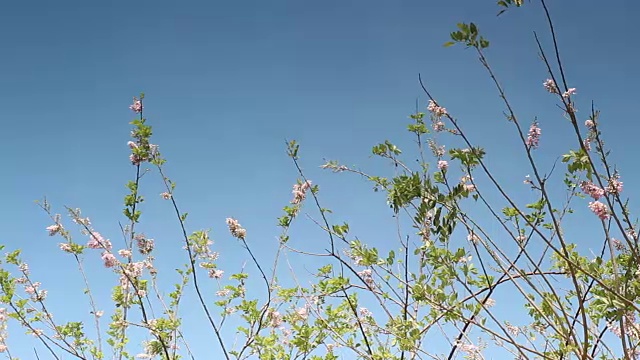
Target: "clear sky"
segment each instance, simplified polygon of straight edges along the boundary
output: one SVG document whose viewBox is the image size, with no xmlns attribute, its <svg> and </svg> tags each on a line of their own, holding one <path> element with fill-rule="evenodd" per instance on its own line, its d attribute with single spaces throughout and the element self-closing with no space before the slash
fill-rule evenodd
<svg viewBox="0 0 640 360">
<path fill-rule="evenodd" d="M 58 239 L 48 238 L 44 228 L 51 223 L 33 201 L 46 195 L 58 213 L 64 205 L 81 208 L 101 233 L 118 243 L 124 185 L 135 173 L 127 158 L 131 97 L 143 91 L 147 94 L 145 114 L 155 131 L 154 140 L 168 160 L 168 175 L 177 182 L 176 197 L 183 211 L 189 211 L 189 231 L 211 227 L 216 249 L 221 253 L 221 266 L 228 274 L 239 270 L 246 255 L 226 232 L 224 218 L 234 216 L 248 229 L 250 242 L 263 254 L 274 248 L 279 231 L 276 224 L 298 174 L 285 153 L 284 139 L 295 139 L 301 143 L 302 163 L 310 178 L 321 187 L 323 206 L 333 209 L 335 222 L 349 221 L 354 235 L 371 244 L 383 244 L 395 236 L 394 222 L 382 196 L 373 194 L 369 185 L 354 176 L 332 174 L 318 168 L 327 157 L 385 176 L 392 175 L 392 167 L 369 157 L 372 146 L 387 139 L 410 151 L 413 139 L 404 129 L 419 97 L 422 111 L 426 102 L 417 82 L 420 72 L 437 99 L 459 120 L 473 141 L 488 150 L 488 163 L 509 188 L 528 194 L 521 181 L 529 172 L 511 126 L 502 117 L 503 106 L 472 51 L 442 46 L 458 21 L 475 22 L 492 44 L 487 54 L 526 126 L 537 116 L 543 131 L 539 158 L 548 168 L 556 158 L 567 151 L 570 127 L 541 85 L 548 75 L 538 58 L 532 30 L 538 31 L 549 46 L 544 18 L 537 3 L 496 18 L 497 7 L 493 1 L 188 1 L 6 1 L 0 4 L 0 118 L 0 145 L 2 210 L 0 240 L 10 248 L 21 247 L 36 279 L 49 291 L 51 306 L 66 316 L 85 313 L 80 280 L 68 258 L 57 249 Z M 602 112 L 601 124 L 630 196 L 634 194 L 632 178 L 638 175 L 636 140 L 640 128 L 633 107 L 640 94 L 635 83 L 639 77 L 636 21 L 640 13 L 639 3 L 629 0 L 615 2 L 548 0 L 556 23 L 570 85 L 577 88 L 580 113 L 586 120 L 591 99 Z M 178 226 L 167 203 L 159 200 L 159 177 L 148 177 L 141 187 L 148 200 L 140 229 L 158 242 L 158 266 L 167 273 L 183 261 Z M 94 287 L 108 295 L 113 281 L 99 265 L 99 253 L 88 254 Z M 310 221 L 301 221 L 293 234 L 297 245 L 327 241 Z M 31 348 L 17 338 L 13 343 L 16 354 L 30 359 Z M 209 354 L 203 337 L 192 340 L 200 355 Z M 21 333 L 14 325 L 9 333 Z"/>
</svg>

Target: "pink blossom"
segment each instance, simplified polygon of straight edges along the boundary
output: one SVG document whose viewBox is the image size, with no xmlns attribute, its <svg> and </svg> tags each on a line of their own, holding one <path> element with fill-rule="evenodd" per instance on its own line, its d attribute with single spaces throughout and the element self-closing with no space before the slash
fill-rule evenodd
<svg viewBox="0 0 640 360">
<path fill-rule="evenodd" d="M 593 120 L 589 119 L 585 121 L 585 125 L 589 130 L 590 128 L 590 130 L 594 128 L 595 124 Z"/>
<path fill-rule="evenodd" d="M 606 205 L 598 201 L 594 201 L 596 202 L 591 202 L 589 203 L 589 207 L 593 213 L 597 215 L 601 220 L 605 220 L 609 218 L 609 213 L 608 209 Z"/>
<path fill-rule="evenodd" d="M 369 287 L 373 287 L 375 284 L 375 282 L 373 278 L 372 277 L 372 270 L 370 269 L 366 269 L 357 273 Z"/>
<path fill-rule="evenodd" d="M 159 151 L 159 145 L 155 144 L 149 144 L 150 152 L 152 156 L 154 156 L 158 155 Z"/>
<path fill-rule="evenodd" d="M 71 244 L 67 243 L 60 243 L 59 246 L 59 248 L 63 251 L 70 253 L 72 252 L 72 249 Z"/>
<path fill-rule="evenodd" d="M 224 289 L 216 292 L 216 295 L 221 297 L 225 297 L 229 295 L 230 291 L 229 289 Z"/>
<path fill-rule="evenodd" d="M 30 295 L 32 295 L 35 300 L 44 300 L 47 294 L 47 290 L 38 290 L 41 284 L 40 282 L 35 282 L 33 283 L 25 286 L 25 292 Z"/>
<path fill-rule="evenodd" d="M 445 129 L 445 125 L 444 122 L 440 121 L 434 121 L 432 127 L 436 132 L 441 132 Z"/>
<path fill-rule="evenodd" d="M 507 332 L 513 336 L 518 336 L 520 332 L 520 328 L 514 325 L 508 323 L 507 322 L 506 327 Z"/>
<path fill-rule="evenodd" d="M 142 101 L 141 100 L 136 98 L 137 97 L 133 97 L 133 102 L 129 107 L 130 109 L 136 113 L 141 113 L 143 109 Z"/>
<path fill-rule="evenodd" d="M 611 194 L 620 194 L 623 190 L 623 183 L 618 179 L 620 178 L 619 174 L 615 173 L 609 181 L 608 184 L 606 191 Z"/>
<path fill-rule="evenodd" d="M 615 249 L 620 251 L 625 249 L 625 246 L 620 240 L 613 238 L 612 237 L 611 241 Z"/>
<path fill-rule="evenodd" d="M 308 318 L 308 311 L 306 307 L 301 307 L 296 310 L 297 315 L 302 319 L 305 320 Z"/>
<path fill-rule="evenodd" d="M 116 258 L 112 253 L 109 252 L 105 252 L 102 254 L 102 258 L 104 262 L 105 267 L 110 268 L 116 266 L 118 262 Z"/>
<path fill-rule="evenodd" d="M 29 272 L 29 265 L 27 263 L 23 263 L 19 265 L 19 270 L 25 274 L 28 274 Z"/>
<path fill-rule="evenodd" d="M 565 98 L 569 98 L 572 95 L 576 94 L 576 88 L 570 88 L 565 92 L 564 92 L 562 96 Z"/>
<path fill-rule="evenodd" d="M 442 170 L 446 170 L 448 167 L 448 162 L 444 160 L 440 160 L 439 162 L 438 160 L 438 169 Z"/>
<path fill-rule="evenodd" d="M 469 232 L 469 233 L 467 237 L 467 240 L 476 244 L 481 240 L 479 236 L 473 231 Z"/>
<path fill-rule="evenodd" d="M 270 323 L 271 321 L 271 326 L 275 328 L 279 327 L 282 323 L 283 322 L 282 315 L 277 311 L 272 311 L 269 313 Z"/>
<path fill-rule="evenodd" d="M 128 141 L 127 145 L 133 150 L 133 149 L 137 149 L 138 147 L 138 146 L 135 142 L 131 141 Z"/>
<path fill-rule="evenodd" d="M 294 184 L 292 193 L 294 194 L 294 199 L 290 202 L 293 204 L 299 204 L 305 199 L 307 191 L 311 188 L 311 181 L 306 181 L 300 184 Z"/>
<path fill-rule="evenodd" d="M 527 138 L 526 143 L 530 148 L 537 148 L 539 145 L 539 141 L 541 134 L 541 130 L 537 122 L 534 121 L 530 127 Z"/>
<path fill-rule="evenodd" d="M 434 155 L 435 156 L 439 158 L 443 157 L 445 153 L 445 147 L 444 145 L 440 146 L 432 139 L 428 139 L 428 144 L 430 148 Z"/>
<path fill-rule="evenodd" d="M 171 194 L 167 192 L 164 192 L 159 195 L 165 200 L 169 200 L 172 196 Z"/>
<path fill-rule="evenodd" d="M 124 272 L 129 277 L 133 278 L 137 278 L 141 276 L 146 263 L 142 262 L 132 262 L 134 263 L 129 263 L 124 266 Z"/>
<path fill-rule="evenodd" d="M 553 93 L 558 94 L 559 92 L 557 87 L 555 83 L 552 79 L 547 79 L 543 84 L 544 88 L 551 93 Z"/>
<path fill-rule="evenodd" d="M 209 272 L 209 277 L 212 278 L 216 279 L 220 279 L 223 277 L 224 273 L 224 271 L 223 270 L 215 269 L 210 269 Z"/>
<path fill-rule="evenodd" d="M 81 225 L 88 227 L 91 225 L 91 222 L 89 218 L 88 217 L 84 218 L 78 217 L 76 218 L 74 218 L 73 221 L 78 224 Z"/>
<path fill-rule="evenodd" d="M 242 228 L 239 222 L 235 219 L 231 218 L 226 218 L 226 222 L 232 235 L 233 236 L 239 239 L 244 239 L 246 236 L 246 229 Z"/>
<path fill-rule="evenodd" d="M 584 192 L 595 200 L 597 200 L 601 198 L 601 197 L 605 195 L 605 190 L 602 189 L 598 187 L 598 186 L 591 182 L 585 181 L 583 181 L 580 186 L 583 191 Z"/>
<path fill-rule="evenodd" d="M 112 246 L 111 242 L 107 239 L 104 239 L 100 233 L 93 231 L 95 232 L 91 232 L 89 242 L 87 243 L 87 247 L 93 249 L 100 249 L 111 250 Z"/>
<path fill-rule="evenodd" d="M 131 250 L 127 249 L 121 249 L 117 251 L 119 252 L 118 253 L 121 257 L 128 258 L 132 256 L 132 254 Z"/>
<path fill-rule="evenodd" d="M 143 159 L 139 156 L 135 154 L 131 154 L 129 157 L 129 159 L 133 165 L 138 165 L 142 163 Z"/>
<path fill-rule="evenodd" d="M 154 249 L 154 241 L 153 239 L 149 239 L 143 234 L 136 234 L 135 239 L 137 244 L 138 250 L 141 254 L 146 255 L 150 254 Z"/>
<path fill-rule="evenodd" d="M 589 138 L 585 138 L 583 141 L 584 146 L 587 152 L 591 150 L 591 139 Z"/>
<path fill-rule="evenodd" d="M 438 106 L 433 100 L 429 100 L 428 107 L 427 105 L 427 110 L 437 117 L 441 117 L 448 114 L 446 108 Z"/>
<path fill-rule="evenodd" d="M 59 224 L 55 224 L 50 226 L 49 226 L 45 229 L 49 232 L 49 236 L 53 236 L 57 234 L 62 228 Z"/>
<path fill-rule="evenodd" d="M 461 351 L 467 354 L 467 359 L 478 360 L 483 359 L 483 357 L 481 353 L 481 349 L 477 346 L 472 344 L 461 344 L 460 347 L 460 351 Z"/>
<path fill-rule="evenodd" d="M 365 269 L 357 273 L 359 276 L 364 277 L 371 277 L 372 275 L 372 270 L 370 269 Z"/>
</svg>

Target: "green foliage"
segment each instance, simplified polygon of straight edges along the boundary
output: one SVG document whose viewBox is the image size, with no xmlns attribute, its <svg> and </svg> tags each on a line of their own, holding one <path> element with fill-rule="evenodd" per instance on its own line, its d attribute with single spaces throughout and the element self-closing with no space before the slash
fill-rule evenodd
<svg viewBox="0 0 640 360">
<path fill-rule="evenodd" d="M 466 47 L 473 47 L 479 49 L 484 49 L 489 47 L 489 41 L 480 35 L 479 36 L 479 31 L 477 26 L 473 23 L 465 24 L 467 23 L 458 23 L 457 26 L 459 30 L 455 31 L 450 34 L 452 41 L 444 44 L 448 47 L 458 43 L 462 43 L 466 45 Z"/>
</svg>

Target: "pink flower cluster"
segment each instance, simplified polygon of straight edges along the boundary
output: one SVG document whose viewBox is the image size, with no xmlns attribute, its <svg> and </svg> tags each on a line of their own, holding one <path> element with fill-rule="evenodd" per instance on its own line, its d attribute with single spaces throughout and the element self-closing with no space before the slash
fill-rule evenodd
<svg viewBox="0 0 640 360">
<path fill-rule="evenodd" d="M 369 287 L 369 288 L 373 288 L 375 284 L 374 280 L 372 276 L 372 270 L 370 269 L 366 269 L 357 273 Z"/>
<path fill-rule="evenodd" d="M 539 141 L 541 134 L 541 130 L 537 122 L 534 121 L 530 127 L 527 138 L 526 143 L 530 148 L 537 148 L 539 145 Z"/>
<path fill-rule="evenodd" d="M 244 239 L 246 236 L 246 229 L 244 229 L 236 219 L 230 218 L 226 218 L 226 222 L 233 237 L 235 237 L 239 239 Z"/>
<path fill-rule="evenodd" d="M 299 204 L 306 198 L 306 194 L 307 192 L 311 187 L 311 181 L 308 180 L 300 184 L 296 184 L 293 186 L 293 190 L 292 192 L 294 196 L 293 200 L 290 202 L 293 204 Z"/>
<path fill-rule="evenodd" d="M 446 108 L 438 106 L 433 100 L 429 100 L 429 103 L 427 107 L 427 110 L 432 113 L 433 117 L 432 118 L 432 127 L 435 132 L 440 132 L 445 130 L 445 123 L 440 120 L 442 116 L 448 115 Z"/>
<path fill-rule="evenodd" d="M 267 313 L 269 321 L 270 321 L 270 325 L 275 328 L 279 327 L 282 323 L 283 322 L 283 318 L 281 314 L 277 311 L 273 309 L 269 309 L 268 313 Z"/>
<path fill-rule="evenodd" d="M 138 165 L 145 161 L 149 160 L 149 155 L 152 159 L 157 156 L 159 152 L 159 145 L 153 144 L 149 144 L 149 154 L 142 156 L 134 151 L 130 154 L 129 159 L 133 165 Z M 141 146 L 137 143 L 132 141 L 127 142 L 128 147 L 132 150 L 138 149 Z M 132 131 L 132 136 L 135 136 L 133 132 Z"/>
<path fill-rule="evenodd" d="M 555 94 L 560 94 L 560 92 L 555 82 L 551 79 L 547 79 L 543 84 L 544 88 L 549 92 Z M 562 94 L 563 99 L 564 98 L 568 98 L 572 95 L 576 94 L 576 88 L 569 88 L 567 91 Z"/>
<path fill-rule="evenodd" d="M 54 225 L 49 226 L 45 229 L 49 232 L 49 236 L 53 236 L 60 232 L 62 230 L 62 226 L 58 224 L 54 224 Z"/>
<path fill-rule="evenodd" d="M 71 253 L 73 249 L 70 243 L 59 243 L 59 248 L 63 251 L 69 253 Z"/>
<path fill-rule="evenodd" d="M 47 291 L 45 290 L 40 290 L 39 288 L 41 284 L 40 282 L 34 282 L 29 285 L 25 285 L 25 292 L 30 295 L 31 295 L 32 299 L 37 301 L 41 301 L 45 299 L 47 295 Z"/>
<path fill-rule="evenodd" d="M 107 251 L 106 251 L 104 252 L 103 252 L 101 257 L 104 262 L 105 267 L 110 268 L 115 266 L 119 263 L 115 256 L 111 253 Z"/>
<path fill-rule="evenodd" d="M 435 156 L 439 158 L 443 157 L 445 154 L 445 146 L 443 145 L 438 145 L 433 139 L 429 139 L 428 142 L 429 146 L 431 150 L 434 155 Z"/>
<path fill-rule="evenodd" d="M 611 194 L 620 194 L 623 190 L 623 183 L 618 179 L 620 178 L 619 174 L 615 173 L 614 174 L 609 180 L 608 185 L 606 191 Z"/>
<path fill-rule="evenodd" d="M 123 290 L 127 290 L 131 288 L 135 288 L 133 280 L 141 277 L 145 268 L 153 271 L 153 266 L 150 261 L 144 260 L 146 261 L 141 261 L 122 264 L 122 271 L 119 278 L 120 285 Z M 139 296 L 143 297 L 146 295 L 146 291 L 142 289 L 136 289 Z"/>
<path fill-rule="evenodd" d="M 556 94 L 559 94 L 559 91 L 555 83 L 552 79 L 547 79 L 543 84 L 544 87 L 548 92 Z"/>
<path fill-rule="evenodd" d="M 484 359 L 481 348 L 477 346 L 472 344 L 468 344 L 464 343 L 465 344 L 459 344 L 460 351 L 466 354 L 465 358 L 469 359 L 476 360 Z"/>
<path fill-rule="evenodd" d="M 112 247 L 110 240 L 104 238 L 100 233 L 93 231 L 89 233 L 90 238 L 86 246 L 91 249 L 100 249 L 104 250 L 101 255 L 105 267 L 110 268 L 115 266 L 119 263 L 115 256 L 111 253 Z M 65 251 L 69 251 L 64 248 L 60 247 Z"/>
<path fill-rule="evenodd" d="M 155 243 L 154 245 L 154 240 L 152 239 L 147 238 L 144 234 L 140 233 L 139 233 L 135 235 L 136 244 L 138 248 L 138 251 L 143 255 L 147 255 L 151 253 L 154 249 Z"/>
<path fill-rule="evenodd" d="M 7 322 L 8 318 L 6 308 L 0 308 L 0 353 L 2 353 L 6 352 L 8 348 L 5 342 L 7 337 Z"/>
<path fill-rule="evenodd" d="M 133 97 L 133 102 L 129 107 L 133 112 L 137 113 L 141 113 L 143 109 L 142 101 L 139 99 L 135 97 Z"/>
<path fill-rule="evenodd" d="M 604 189 L 602 189 L 593 183 L 589 181 L 583 181 L 580 186 L 581 186 L 582 191 L 586 194 L 590 196 L 595 200 L 597 200 L 604 196 L 606 193 Z"/>
<path fill-rule="evenodd" d="M 606 195 L 607 193 L 612 194 L 620 194 L 623 190 L 623 182 L 619 180 L 620 176 L 616 172 L 609 180 L 606 189 L 602 189 L 591 181 L 583 181 L 580 186 L 584 193 L 590 196 L 595 200 L 597 200 Z"/>
<path fill-rule="evenodd" d="M 216 279 L 220 279 L 223 277 L 224 273 L 224 271 L 223 270 L 215 269 L 210 269 L 209 272 L 209 277 L 212 278 Z"/>
<path fill-rule="evenodd" d="M 109 251 L 112 249 L 112 245 L 110 241 L 110 240 L 103 238 L 103 237 L 100 233 L 93 231 L 90 234 L 90 239 L 87 244 L 87 247 L 93 249 L 104 249 Z"/>
<path fill-rule="evenodd" d="M 428 107 L 427 105 L 427 110 L 433 114 L 435 116 L 439 118 L 448 114 L 446 108 L 438 106 L 433 100 L 429 100 Z"/>
<path fill-rule="evenodd" d="M 447 169 L 449 165 L 448 166 L 448 162 L 444 160 L 440 160 L 439 162 L 438 160 L 438 169 L 443 171 Z"/>
<path fill-rule="evenodd" d="M 595 125 L 596 127 L 595 121 L 591 119 L 587 119 L 585 122 L 585 125 L 589 131 L 588 135 L 583 141 L 584 148 L 588 151 L 592 150 L 591 149 L 591 143 L 595 138 L 597 135 Z"/>
<path fill-rule="evenodd" d="M 605 220 L 609 218 L 610 214 L 607 206 L 599 201 L 594 201 L 596 202 L 591 202 L 589 203 L 589 207 L 594 214 L 596 214 L 601 220 Z"/>
<path fill-rule="evenodd" d="M 569 98 L 572 95 L 576 94 L 576 88 L 570 88 L 565 92 L 564 92 L 562 96 L 565 98 Z"/>
<path fill-rule="evenodd" d="M 473 181 L 473 178 L 469 175 L 464 175 L 460 180 L 461 185 L 463 185 L 464 189 L 465 190 L 469 192 L 473 192 L 476 190 L 476 186 L 472 183 L 473 184 L 467 184 L 465 183 Z"/>
<path fill-rule="evenodd" d="M 620 177 L 618 173 L 615 173 L 609 180 L 606 189 L 601 188 L 590 181 L 583 181 L 580 186 L 584 193 L 592 197 L 595 201 L 589 203 L 589 207 L 599 218 L 603 220 L 607 219 L 610 215 L 607 205 L 597 200 L 605 196 L 607 193 L 612 194 L 620 194 L 623 190 L 623 184 L 619 179 Z"/>
</svg>

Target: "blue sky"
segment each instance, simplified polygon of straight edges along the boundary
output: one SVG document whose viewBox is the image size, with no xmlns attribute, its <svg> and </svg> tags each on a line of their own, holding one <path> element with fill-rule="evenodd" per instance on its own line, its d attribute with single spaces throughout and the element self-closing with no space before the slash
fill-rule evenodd
<svg viewBox="0 0 640 360">
<path fill-rule="evenodd" d="M 423 110 L 426 102 L 416 79 L 420 72 L 435 96 L 461 123 L 473 142 L 488 149 L 487 162 L 508 188 L 527 200 L 521 181 L 529 172 L 511 127 L 502 116 L 503 106 L 472 51 L 442 48 L 458 21 L 475 22 L 492 44 L 487 54 L 525 125 L 537 116 L 543 131 L 538 159 L 547 167 L 567 149 L 571 129 L 541 85 L 547 74 L 537 55 L 532 29 L 539 32 L 546 46 L 550 41 L 538 3 L 496 18 L 497 6 L 491 1 L 280 1 L 224 2 L 114 1 L 101 3 L 71 0 L 62 2 L 6 2 L 0 5 L 0 73 L 1 165 L 0 187 L 5 210 L 0 218 L 0 241 L 10 248 L 22 247 L 36 277 L 49 291 L 53 308 L 82 309 L 84 298 L 67 295 L 80 287 L 79 278 L 44 230 L 50 221 L 32 201 L 46 195 L 58 213 L 65 205 L 81 208 L 99 231 L 116 242 L 126 182 L 135 174 L 127 160 L 131 97 L 143 91 L 147 94 L 145 114 L 155 131 L 154 140 L 168 160 L 168 175 L 179 184 L 175 195 L 182 209 L 189 212 L 189 231 L 211 227 L 223 268 L 229 273 L 238 270 L 246 256 L 225 230 L 224 219 L 233 215 L 248 229 L 250 242 L 263 254 L 273 249 L 279 230 L 275 225 L 298 174 L 285 153 L 284 139 L 295 139 L 301 143 L 302 164 L 310 179 L 321 186 L 323 205 L 334 210 L 334 221 L 349 221 L 354 235 L 377 246 L 394 237 L 394 223 L 381 195 L 373 195 L 368 184 L 353 176 L 331 174 L 318 168 L 326 157 L 382 175 L 392 175 L 392 167 L 370 157 L 370 147 L 387 139 L 410 151 L 413 140 L 405 129 L 418 97 Z M 610 6 L 592 1 L 550 1 L 570 84 L 578 89 L 579 113 L 586 120 L 591 99 L 602 112 L 601 125 L 630 194 L 633 198 L 632 178 L 637 175 L 635 141 L 640 128 L 632 107 L 639 95 L 635 81 L 640 75 L 634 25 L 640 4 L 625 0 Z M 142 190 L 149 198 L 141 229 L 159 243 L 158 257 L 168 273 L 184 258 L 174 259 L 181 239 L 169 205 L 154 198 L 160 192 L 159 179 L 150 177 Z M 310 221 L 301 221 L 293 232 L 301 246 L 326 241 Z M 96 263 L 94 286 L 110 280 Z M 29 358 L 32 349 L 20 341 L 15 346 L 17 354 Z"/>
</svg>

